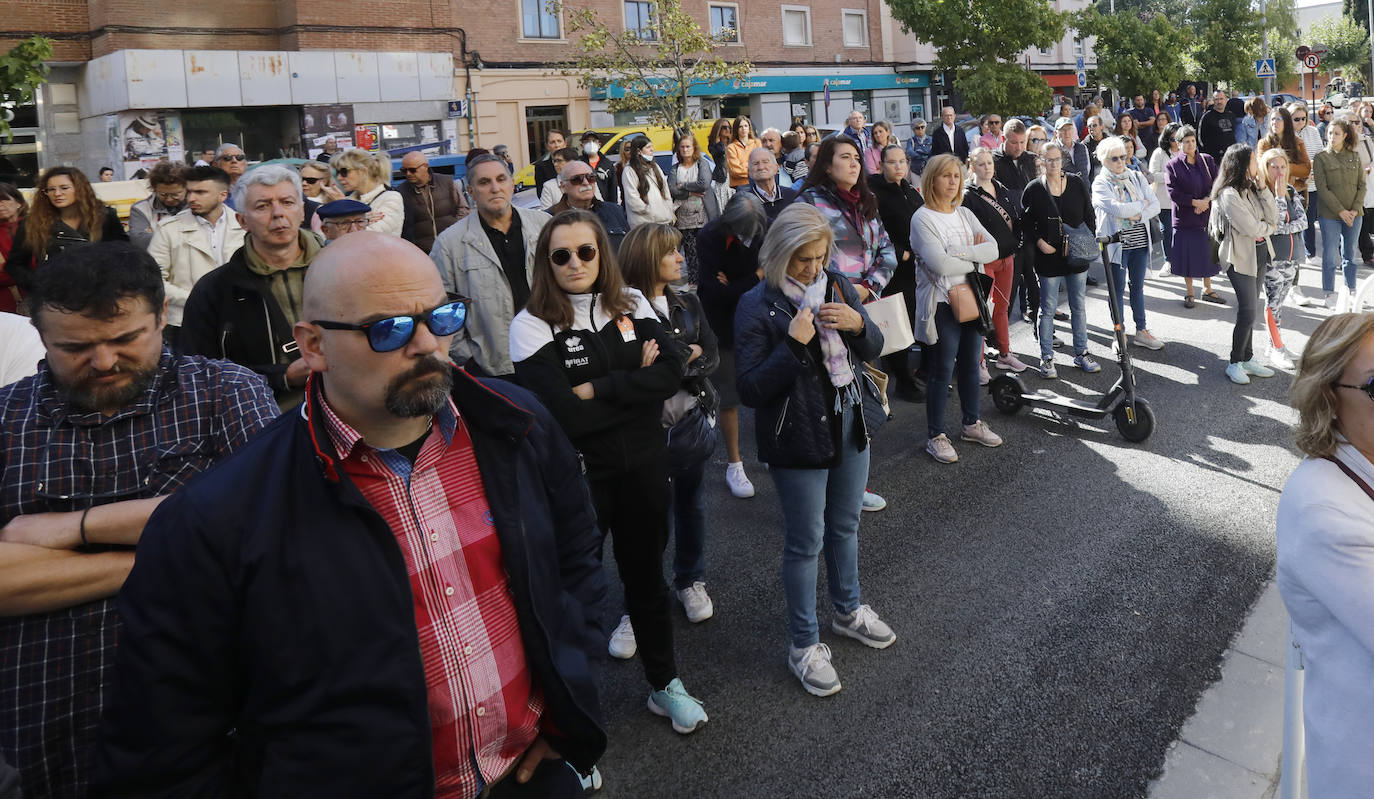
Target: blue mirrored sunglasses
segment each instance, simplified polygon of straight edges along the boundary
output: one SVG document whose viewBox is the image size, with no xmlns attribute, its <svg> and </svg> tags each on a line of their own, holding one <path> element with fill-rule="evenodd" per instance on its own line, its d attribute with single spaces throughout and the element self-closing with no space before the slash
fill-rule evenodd
<svg viewBox="0 0 1374 799">
<path fill-rule="evenodd" d="M 448 336 L 458 333 L 465 325 L 468 299 L 460 297 L 417 315 L 400 315 L 362 324 L 356 324 L 314 319 L 311 323 L 330 330 L 354 330 L 364 332 L 373 351 L 381 353 L 394 351 L 403 347 L 412 339 L 420 323 L 424 322 L 435 336 Z"/>
</svg>

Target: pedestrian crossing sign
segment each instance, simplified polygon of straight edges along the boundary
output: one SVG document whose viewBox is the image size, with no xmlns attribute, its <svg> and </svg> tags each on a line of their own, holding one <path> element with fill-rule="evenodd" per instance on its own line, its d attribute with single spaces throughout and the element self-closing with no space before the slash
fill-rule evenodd
<svg viewBox="0 0 1374 799">
<path fill-rule="evenodd" d="M 1257 78 L 1276 78 L 1275 61 L 1272 57 L 1267 59 L 1260 59 L 1256 61 L 1256 74 Z"/>
</svg>

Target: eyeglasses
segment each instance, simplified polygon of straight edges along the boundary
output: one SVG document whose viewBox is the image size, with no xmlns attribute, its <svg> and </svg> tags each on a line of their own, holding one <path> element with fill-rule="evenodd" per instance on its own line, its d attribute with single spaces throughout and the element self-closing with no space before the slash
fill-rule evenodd
<svg viewBox="0 0 1374 799">
<path fill-rule="evenodd" d="M 1335 387 L 1357 390 L 1364 392 L 1374 401 L 1374 378 L 1372 378 L 1363 385 L 1353 385 L 1336 383 Z"/>
<path fill-rule="evenodd" d="M 920 126 L 916 126 L 912 129 L 918 131 L 924 130 L 928 127 L 925 125 L 918 125 Z"/>
<path fill-rule="evenodd" d="M 1111 163 L 1125 161 L 1126 157 L 1123 155 L 1119 155 L 1115 156 L 1107 157 L 1106 161 Z"/>
<path fill-rule="evenodd" d="M 302 181 L 307 184 L 313 185 L 321 181 L 321 177 L 310 177 L 302 176 Z"/>
<path fill-rule="evenodd" d="M 246 161 L 246 155 L 242 154 L 226 154 L 220 157 L 220 160 L 229 161 Z"/>
<path fill-rule="evenodd" d="M 180 191 L 176 192 L 154 192 L 160 201 L 179 201 L 184 198 L 184 191 Z"/>
<path fill-rule="evenodd" d="M 336 169 L 338 176 L 342 178 L 346 178 L 350 171 L 350 169 L 345 167 Z"/>
<path fill-rule="evenodd" d="M 1048 141 L 1048 139 L 1041 137 L 1033 137 L 1029 139 L 1029 144 L 1042 144 Z"/>
<path fill-rule="evenodd" d="M 402 167 L 400 171 L 404 174 L 411 174 L 418 173 L 421 169 L 426 167 Z"/>
<path fill-rule="evenodd" d="M 366 216 L 350 219 L 326 219 L 322 220 L 322 224 L 332 226 L 346 231 L 355 230 L 365 230 L 369 225 L 371 220 Z"/>
<path fill-rule="evenodd" d="M 373 351 L 380 353 L 395 351 L 405 346 L 411 341 L 421 322 L 425 323 L 431 333 L 438 337 L 454 335 L 463 328 L 465 323 L 468 299 L 449 295 L 456 298 L 420 314 L 412 315 L 400 315 L 362 324 L 355 324 L 316 319 L 310 323 L 329 330 L 354 330 L 364 332 Z"/>
<path fill-rule="evenodd" d="M 65 186 L 51 186 L 44 189 L 42 193 L 49 195 L 62 194 L 74 191 L 75 187 L 71 185 Z"/>
<path fill-rule="evenodd" d="M 567 177 L 566 182 L 573 185 L 588 185 L 593 184 L 596 180 L 595 176 L 590 173 L 584 173 Z"/>
<path fill-rule="evenodd" d="M 989 121 L 989 125 L 1001 126 L 1002 122 L 1001 120 L 993 120 Z"/>
<path fill-rule="evenodd" d="M 574 251 L 567 248 L 559 248 L 550 252 L 549 258 L 553 265 L 561 267 L 567 265 L 574 255 Z M 597 258 L 598 250 L 594 245 L 585 244 L 576 248 L 575 253 L 579 261 L 583 263 L 589 263 Z"/>
</svg>

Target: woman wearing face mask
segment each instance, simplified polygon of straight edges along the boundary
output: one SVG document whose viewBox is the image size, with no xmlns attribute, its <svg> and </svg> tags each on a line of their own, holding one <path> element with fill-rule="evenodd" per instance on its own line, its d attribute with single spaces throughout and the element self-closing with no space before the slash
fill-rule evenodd
<svg viewBox="0 0 1374 799">
<path fill-rule="evenodd" d="M 1258 163 L 1253 150 L 1244 144 L 1234 144 L 1223 155 L 1219 178 L 1213 190 L 1213 207 L 1209 233 L 1221 241 L 1219 253 L 1237 297 L 1237 318 L 1233 329 L 1231 353 L 1226 375 L 1234 384 L 1248 384 L 1251 377 L 1273 377 L 1274 371 L 1255 360 L 1253 354 L 1253 331 L 1257 299 L 1274 253 L 1269 238 L 1277 231 L 1278 217 L 1274 195 L 1260 179 Z"/>
<path fill-rule="evenodd" d="M 768 464 L 783 511 L 782 583 L 785 597 L 789 669 L 812 696 L 829 696 L 842 689 L 828 645 L 820 642 L 816 603 L 818 557 L 825 552 L 830 599 L 835 613 L 830 630 L 873 648 L 887 648 L 897 639 L 894 633 L 861 598 L 858 570 L 858 530 L 869 463 L 869 433 L 862 410 L 863 392 L 873 390 L 860 365 L 879 356 L 883 335 L 868 319 L 854 286 L 843 276 L 825 268 L 831 262 L 832 226 L 816 208 L 801 202 L 783 208 L 766 235 L 760 257 L 765 280 L 741 298 L 735 322 L 739 393 L 743 403 L 756 409 L 755 426 L 760 460 Z"/>
<path fill-rule="evenodd" d="M 995 362 L 999 368 L 1019 373 L 1028 368 L 1010 349 L 1008 312 L 1013 281 L 1015 253 L 1020 249 L 1021 209 L 1019 198 L 1014 198 L 1008 188 L 994 178 L 994 163 L 992 152 L 984 147 L 978 147 L 969 155 L 970 173 L 963 195 L 963 206 L 971 210 L 986 230 L 992 235 L 998 246 L 998 257 L 984 264 L 984 272 L 994 280 L 992 292 L 994 336 L 999 354 Z M 986 365 L 980 364 L 980 383 L 985 384 L 991 380 Z"/>
<path fill-rule="evenodd" d="M 628 658 L 638 649 L 651 690 L 649 710 L 671 719 L 674 730 L 686 735 L 708 720 L 701 702 L 688 694 L 677 674 L 667 587 L 662 576 L 662 559 L 668 537 L 669 477 L 665 437 L 661 422 L 663 403 L 679 389 L 686 355 L 665 331 L 642 293 L 625 286 L 599 217 L 587 211 L 570 210 L 550 220 L 541 231 L 533 256 L 530 300 L 510 325 L 510 351 L 518 381 L 538 395 L 582 455 L 600 529 L 611 537 L 629 614 L 620 621 L 629 636 Z M 627 637 L 619 628 L 610 642 L 613 649 Z"/>
<path fill-rule="evenodd" d="M 621 178 L 623 201 L 631 228 L 647 222 L 673 224 L 676 215 L 668 188 L 667 180 L 662 171 L 655 162 L 653 145 L 647 137 L 640 135 L 630 141 Z"/>
</svg>

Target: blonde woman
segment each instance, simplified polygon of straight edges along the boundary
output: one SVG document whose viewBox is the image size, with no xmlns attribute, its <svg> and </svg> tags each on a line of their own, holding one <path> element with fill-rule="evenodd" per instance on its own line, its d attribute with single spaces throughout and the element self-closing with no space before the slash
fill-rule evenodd
<svg viewBox="0 0 1374 799">
<path fill-rule="evenodd" d="M 1277 227 L 1270 239 L 1273 258 L 1264 280 L 1266 303 L 1266 320 L 1270 336 L 1266 350 L 1266 359 L 1270 366 L 1283 369 L 1293 369 L 1294 357 L 1284 345 L 1281 332 L 1282 309 L 1296 278 L 1298 268 L 1304 257 L 1302 233 L 1308 226 L 1302 192 L 1296 191 L 1291 184 L 1288 156 L 1282 148 L 1270 148 L 1260 155 L 1260 175 L 1266 186 L 1274 194 L 1277 212 Z"/>
<path fill-rule="evenodd" d="M 329 165 L 318 161 L 308 161 L 300 165 L 300 171 L 304 198 L 322 204 L 332 200 L 325 192 L 328 188 L 333 187 L 332 174 Z"/>
<path fill-rule="evenodd" d="M 990 447 L 1000 446 L 1004 441 L 981 420 L 979 408 L 981 394 L 979 369 L 983 347 L 983 334 L 976 321 L 961 323 L 956 318 L 949 302 L 949 289 L 964 282 L 968 274 L 982 269 L 980 265 L 998 260 L 998 244 L 973 212 L 962 205 L 964 189 L 962 166 L 955 155 L 942 154 L 931 159 L 922 177 L 922 193 L 926 204 L 912 217 L 910 237 L 917 260 L 914 318 L 915 339 L 923 344 L 930 364 L 926 399 L 928 436 L 926 452 L 940 463 L 955 463 L 959 458 L 945 432 L 945 415 L 950 381 L 957 369 L 958 389 L 963 416 L 962 439 Z"/>
<path fill-rule="evenodd" d="M 1374 713 L 1374 565 L 1374 407 L 1374 313 L 1334 315 L 1320 323 L 1309 340 L 1291 388 L 1291 403 L 1299 414 L 1296 444 L 1306 456 L 1286 482 L 1277 511 L 1277 583 L 1291 620 L 1294 639 L 1302 648 L 1306 671 L 1303 709 L 1306 743 L 1308 786 L 1313 797 L 1366 796 L 1374 779 L 1369 722 Z"/>
<path fill-rule="evenodd" d="M 400 237 L 404 222 L 404 202 L 401 194 L 390 187 L 390 159 L 383 153 L 374 154 L 358 148 L 352 148 L 333 157 L 330 162 L 337 176 L 338 188 L 350 198 L 366 204 L 372 209 L 367 230 Z M 335 192 L 325 189 L 331 198 Z"/>
</svg>

